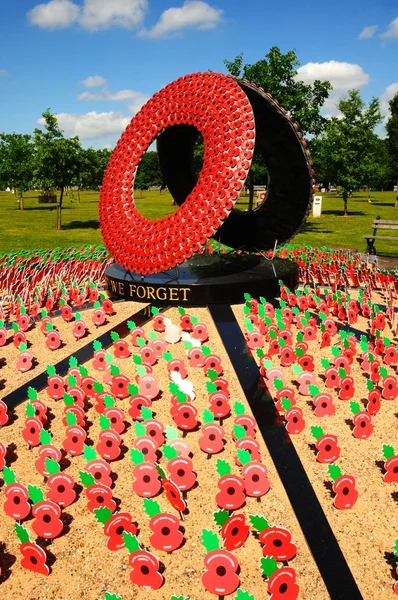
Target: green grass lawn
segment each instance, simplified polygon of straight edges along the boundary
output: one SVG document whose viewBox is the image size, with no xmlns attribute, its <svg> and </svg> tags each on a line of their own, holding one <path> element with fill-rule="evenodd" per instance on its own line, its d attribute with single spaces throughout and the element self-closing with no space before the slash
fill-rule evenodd
<svg viewBox="0 0 398 600">
<path fill-rule="evenodd" d="M 62 219 L 62 231 L 56 231 L 56 212 L 55 205 L 38 205 L 37 192 L 28 192 L 25 196 L 25 211 L 20 211 L 15 197 L 10 192 L 0 192 L 0 252 L 38 248 L 46 249 L 55 247 L 80 246 L 86 244 L 98 244 L 102 242 L 98 222 L 98 192 L 81 192 L 81 203 L 65 198 Z M 363 236 L 371 233 L 372 220 L 378 215 L 383 219 L 398 219 L 398 209 L 394 208 L 395 201 L 394 192 L 372 192 L 370 205 L 366 194 L 356 193 L 349 201 L 349 217 L 343 217 L 343 200 L 335 195 L 323 194 L 322 218 L 314 219 L 311 215 L 302 230 L 290 243 L 323 247 L 350 247 L 364 252 L 366 245 Z M 145 217 L 155 219 L 175 211 L 178 207 L 172 205 L 172 199 L 169 193 L 155 191 L 138 193 L 136 199 L 137 208 Z M 398 257 L 398 242 L 375 243 L 379 255 Z M 248 197 L 238 199 L 237 208 L 244 211 L 247 207 Z"/>
</svg>

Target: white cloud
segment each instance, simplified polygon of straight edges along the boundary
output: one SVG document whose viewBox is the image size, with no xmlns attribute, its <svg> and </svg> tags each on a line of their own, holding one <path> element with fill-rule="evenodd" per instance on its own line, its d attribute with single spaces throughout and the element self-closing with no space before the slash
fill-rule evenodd
<svg viewBox="0 0 398 600">
<path fill-rule="evenodd" d="M 380 110 L 382 115 L 388 119 L 390 115 L 389 102 L 398 92 L 398 82 L 394 82 L 387 87 L 384 91 L 380 98 Z"/>
<path fill-rule="evenodd" d="M 324 63 L 315 63 L 311 62 L 299 67 L 296 79 L 302 81 L 307 84 L 312 84 L 315 80 L 328 81 L 332 84 L 333 88 L 325 102 L 321 110 L 323 116 L 328 117 L 339 115 L 338 104 L 340 99 L 347 94 L 348 90 L 361 88 L 369 82 L 369 75 L 357 64 L 342 62 L 332 60 Z"/>
<path fill-rule="evenodd" d="M 369 75 L 357 64 L 342 62 L 331 60 L 332 61 L 321 63 L 316 63 L 310 62 L 300 67 L 299 66 L 297 78 L 305 83 L 313 83 L 316 79 L 321 80 L 326 80 L 330 81 L 334 89 L 347 90 L 352 89 L 356 89 L 368 83 L 369 79 Z"/>
<path fill-rule="evenodd" d="M 142 22 L 148 7 L 148 0 L 85 0 L 80 21 L 82 27 L 92 30 L 103 29 L 113 27 L 120 27 L 128 29 L 138 27 Z"/>
<path fill-rule="evenodd" d="M 84 29 L 93 30 L 104 29 L 112 27 L 119 27 L 127 29 L 139 27 L 142 23 L 148 7 L 148 0 L 84 0 L 82 7 L 71 0 L 53 0 L 49 2 L 37 5 L 28 14 L 28 18 L 31 23 L 45 29 L 55 29 L 68 27 L 77 21 Z"/>
<path fill-rule="evenodd" d="M 78 115 L 69 113 L 58 113 L 56 116 L 60 127 L 65 133 L 67 137 L 72 137 L 78 135 L 81 140 L 93 140 L 110 136 L 120 135 L 124 130 L 130 121 L 132 117 L 127 117 L 119 112 L 104 112 L 100 113 L 93 111 L 85 114 Z M 40 125 L 44 125 L 44 119 L 41 118 L 36 122 Z"/>
<path fill-rule="evenodd" d="M 159 20 L 150 31 L 143 30 L 139 33 L 143 37 L 157 38 L 170 36 L 184 29 L 193 28 L 205 30 L 214 28 L 222 20 L 223 10 L 213 8 L 208 3 L 201 0 L 186 0 L 182 7 L 173 7 L 166 10 L 161 15 Z"/>
<path fill-rule="evenodd" d="M 111 93 L 107 90 L 105 90 L 94 92 L 85 91 L 78 96 L 78 100 L 83 101 L 127 101 L 131 102 L 129 105 L 129 111 L 134 114 L 147 102 L 148 98 L 145 94 L 132 90 L 126 89 Z"/>
<path fill-rule="evenodd" d="M 98 75 L 94 75 L 96 76 L 90 76 L 83 80 L 82 83 L 85 87 L 89 88 L 93 88 L 102 86 L 106 83 L 106 79 Z"/>
<path fill-rule="evenodd" d="M 28 12 L 28 18 L 31 24 L 36 25 L 42 28 L 52 30 L 62 28 L 66 28 L 78 20 L 80 12 L 80 7 L 70 0 L 51 0 L 50 2 L 37 5 L 33 9 Z"/>
<path fill-rule="evenodd" d="M 9 74 L 8 73 L 5 69 L 0 69 L 0 77 L 5 77 Z"/>
<path fill-rule="evenodd" d="M 395 19 L 390 22 L 388 26 L 386 31 L 381 34 L 380 37 L 386 39 L 390 39 L 397 38 L 398 36 L 398 17 L 395 18 Z"/>
<path fill-rule="evenodd" d="M 365 39 L 372 38 L 378 28 L 378 25 L 372 25 L 370 26 L 366 26 L 360 33 L 358 37 L 358 39 Z"/>
</svg>

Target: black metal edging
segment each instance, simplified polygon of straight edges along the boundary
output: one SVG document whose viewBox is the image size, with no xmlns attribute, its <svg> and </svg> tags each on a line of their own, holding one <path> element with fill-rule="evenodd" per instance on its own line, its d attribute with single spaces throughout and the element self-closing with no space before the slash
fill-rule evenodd
<svg viewBox="0 0 398 600">
<path fill-rule="evenodd" d="M 152 317 L 151 309 L 153 305 L 147 305 L 95 339 L 101 343 L 104 349 L 108 347 L 113 343 L 110 334 L 113 330 L 122 337 L 126 336 L 129 331 L 127 322 L 131 320 L 135 322 L 138 327 L 144 324 Z M 13 391 L 1 399 L 7 404 L 9 409 L 16 407 L 27 399 L 27 392 L 29 387 L 33 387 L 38 391 L 44 388 L 47 384 L 47 378 L 48 376 L 46 372 L 42 372 L 35 377 Z M 69 360 L 71 356 L 75 356 L 79 363 L 85 362 L 93 357 L 94 352 L 93 344 L 94 340 L 91 341 L 54 365 L 58 375 L 64 376 L 67 372 L 69 368 Z M 161 306 L 158 311 L 162 312 L 169 308 L 168 306 Z"/>
<path fill-rule="evenodd" d="M 248 350 L 242 331 L 229 305 L 213 305 L 208 308 L 246 396 L 264 440 L 303 532 L 305 538 L 332 600 L 363 600 L 354 578 L 345 559 L 294 446 L 275 408 L 275 404 L 261 378 L 258 366 Z"/>
</svg>

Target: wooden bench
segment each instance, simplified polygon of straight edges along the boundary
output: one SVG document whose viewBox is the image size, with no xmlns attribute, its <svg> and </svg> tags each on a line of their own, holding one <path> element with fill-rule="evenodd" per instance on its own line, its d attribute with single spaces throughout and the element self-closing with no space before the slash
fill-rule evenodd
<svg viewBox="0 0 398 600">
<path fill-rule="evenodd" d="M 373 221 L 373 234 L 368 236 L 364 236 L 364 239 L 366 239 L 367 243 L 366 253 L 376 255 L 376 249 L 374 243 L 374 239 L 389 240 L 393 240 L 398 241 L 398 236 L 391 236 L 377 235 L 377 230 L 398 231 L 398 220 L 381 220 L 379 216 Z"/>
</svg>

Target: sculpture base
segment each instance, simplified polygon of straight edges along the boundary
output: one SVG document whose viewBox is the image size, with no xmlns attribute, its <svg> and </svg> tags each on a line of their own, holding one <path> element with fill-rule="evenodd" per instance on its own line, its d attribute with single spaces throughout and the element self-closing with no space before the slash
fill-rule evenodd
<svg viewBox="0 0 398 600">
<path fill-rule="evenodd" d="M 108 290 L 111 296 L 139 302 L 185 306 L 201 306 L 213 304 L 241 304 L 244 300 L 244 292 L 254 297 L 262 296 L 267 299 L 279 297 L 280 293 L 279 280 L 292 290 L 297 287 L 299 271 L 297 265 L 290 261 L 276 258 L 271 261 L 259 256 L 232 254 L 223 255 L 215 254 L 204 254 L 194 256 L 177 267 L 169 271 L 143 276 L 128 271 L 116 264 L 112 265 L 105 270 Z"/>
</svg>

